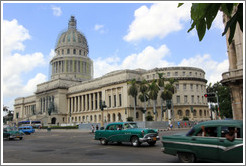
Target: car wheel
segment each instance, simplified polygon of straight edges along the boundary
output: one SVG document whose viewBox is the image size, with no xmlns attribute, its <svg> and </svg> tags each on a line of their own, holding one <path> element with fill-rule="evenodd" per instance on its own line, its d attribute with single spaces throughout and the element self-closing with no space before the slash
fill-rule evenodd
<svg viewBox="0 0 246 166">
<path fill-rule="evenodd" d="M 100 139 L 100 143 L 103 145 L 107 145 L 108 142 L 107 141 L 105 138 L 101 138 L 103 139 Z"/>
<path fill-rule="evenodd" d="M 140 145 L 139 138 L 137 136 L 133 136 L 131 139 L 131 142 L 134 147 L 136 147 Z"/>
<path fill-rule="evenodd" d="M 151 146 L 154 146 L 156 143 L 156 141 L 151 141 L 153 142 L 149 142 L 147 143 Z"/>
<path fill-rule="evenodd" d="M 121 142 L 117 142 L 118 145 L 121 145 L 123 143 Z"/>
<path fill-rule="evenodd" d="M 19 140 L 22 140 L 23 138 L 24 137 L 20 137 Z"/>
<path fill-rule="evenodd" d="M 178 153 L 178 157 L 181 162 L 186 163 L 194 163 L 195 161 L 195 155 L 193 153 L 189 153 L 181 152 L 183 153 Z"/>
</svg>

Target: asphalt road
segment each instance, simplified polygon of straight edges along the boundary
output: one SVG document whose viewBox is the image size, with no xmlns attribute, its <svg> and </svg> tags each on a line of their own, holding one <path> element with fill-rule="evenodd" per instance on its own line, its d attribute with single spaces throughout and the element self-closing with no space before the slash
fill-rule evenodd
<svg viewBox="0 0 246 166">
<path fill-rule="evenodd" d="M 175 156 L 167 155 L 161 152 L 162 142 L 158 141 L 155 146 L 150 146 L 146 143 L 144 143 L 139 147 L 132 147 L 130 143 L 124 143 L 120 145 L 116 144 L 101 145 L 98 140 L 94 140 L 94 134 L 88 132 L 84 132 L 77 130 L 64 131 L 64 130 L 57 131 L 53 130 L 49 132 L 45 130 L 38 130 L 33 134 L 24 136 L 23 140 L 3 140 L 3 163 L 179 163 L 179 159 Z M 160 136 L 164 134 L 167 135 L 173 134 L 179 132 L 185 132 L 188 130 L 184 130 L 180 131 L 166 131 L 160 132 Z"/>
</svg>

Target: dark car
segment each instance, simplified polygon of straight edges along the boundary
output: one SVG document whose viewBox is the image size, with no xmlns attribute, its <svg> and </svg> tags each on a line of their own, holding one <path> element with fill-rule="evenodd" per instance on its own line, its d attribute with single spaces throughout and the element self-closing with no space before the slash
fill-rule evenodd
<svg viewBox="0 0 246 166">
<path fill-rule="evenodd" d="M 22 140 L 23 139 L 23 135 L 24 133 L 20 131 L 18 131 L 16 127 L 12 127 L 8 126 L 9 127 L 4 127 L 3 131 L 3 135 L 4 139 L 8 139 L 8 140 L 12 139 L 19 138 L 19 140 Z"/>
<path fill-rule="evenodd" d="M 163 136 L 162 139 L 163 146 L 162 151 L 167 154 L 174 155 L 178 155 L 181 162 L 194 162 L 198 159 L 205 161 L 218 162 L 239 163 L 243 162 L 243 121 L 239 120 L 214 120 L 212 121 L 208 121 L 200 123 L 192 128 L 187 134 L 178 134 L 170 136 Z"/>
</svg>

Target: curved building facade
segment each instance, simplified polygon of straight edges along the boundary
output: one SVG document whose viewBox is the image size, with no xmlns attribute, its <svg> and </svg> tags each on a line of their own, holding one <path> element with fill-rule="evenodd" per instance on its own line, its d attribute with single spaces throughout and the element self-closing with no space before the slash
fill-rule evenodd
<svg viewBox="0 0 246 166">
<path fill-rule="evenodd" d="M 206 84 L 205 73 L 202 69 L 191 67 L 171 67 L 157 68 L 150 70 L 139 69 L 133 70 L 120 70 L 111 72 L 101 77 L 93 79 L 93 63 L 88 56 L 89 49 L 87 41 L 84 35 L 76 30 L 76 19 L 72 16 L 69 22 L 67 31 L 61 34 L 58 38 L 55 50 L 56 54 L 51 61 L 52 71 L 51 80 L 38 85 L 35 94 L 31 96 L 18 98 L 15 100 L 14 111 L 14 121 L 17 122 L 23 120 L 41 120 L 44 125 L 52 124 L 57 125 L 71 123 L 93 123 L 123 121 L 127 121 L 127 117 L 134 117 L 134 101 L 132 97 L 128 95 L 128 90 L 130 86 L 128 82 L 133 79 L 140 81 L 144 79 L 150 82 L 155 79 L 158 79 L 158 73 L 163 73 L 165 78 L 173 78 L 178 81 L 175 82 L 176 92 L 173 96 L 173 106 L 171 116 L 173 121 L 177 121 L 187 117 L 191 120 L 209 120 L 211 115 L 208 106 L 207 101 L 204 97 L 206 90 Z M 148 115 L 153 115 L 153 101 L 149 100 L 147 103 L 147 109 L 144 116 L 143 112 L 144 104 L 138 99 L 136 109 L 136 121 L 145 121 L 144 117 Z M 167 121 L 169 116 L 167 111 L 162 115 L 160 97 L 158 97 L 157 104 L 157 121 Z M 101 101 L 105 101 L 107 106 L 102 113 L 99 107 Z M 166 107 L 164 102 L 163 109 Z"/>
</svg>

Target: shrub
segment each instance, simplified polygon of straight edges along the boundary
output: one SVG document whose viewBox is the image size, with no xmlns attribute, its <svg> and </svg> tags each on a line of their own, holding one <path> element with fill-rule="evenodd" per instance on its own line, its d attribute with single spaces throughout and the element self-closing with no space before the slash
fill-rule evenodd
<svg viewBox="0 0 246 166">
<path fill-rule="evenodd" d="M 147 116 L 146 117 L 146 121 L 153 121 L 153 116 L 149 115 Z"/>
<path fill-rule="evenodd" d="M 133 117 L 127 117 L 127 121 L 133 121 Z"/>
<path fill-rule="evenodd" d="M 189 118 L 187 117 L 183 117 L 183 121 L 189 121 Z"/>
</svg>

